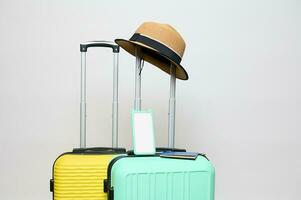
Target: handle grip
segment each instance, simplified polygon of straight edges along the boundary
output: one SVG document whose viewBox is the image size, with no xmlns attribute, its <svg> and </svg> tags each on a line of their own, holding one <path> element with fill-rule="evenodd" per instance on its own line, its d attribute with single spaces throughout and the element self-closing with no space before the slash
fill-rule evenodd
<svg viewBox="0 0 301 200">
<path fill-rule="evenodd" d="M 157 147 L 156 150 L 156 152 L 164 152 L 168 151 L 177 152 L 186 152 L 186 149 L 173 148 L 163 147 Z"/>
<path fill-rule="evenodd" d="M 126 150 L 123 148 L 118 148 L 102 147 L 92 147 L 90 148 L 75 148 L 73 149 L 73 153 L 104 153 L 102 154 L 107 153 L 111 154 L 114 153 L 119 154 L 126 153 Z"/>
<path fill-rule="evenodd" d="M 80 46 L 80 51 L 83 52 L 87 52 L 88 48 L 91 47 L 105 47 L 112 48 L 112 49 L 114 53 L 118 53 L 120 49 L 120 47 L 116 44 L 112 42 L 106 41 L 88 41 L 90 42 L 81 43 Z"/>
<path fill-rule="evenodd" d="M 173 148 L 163 147 L 157 147 L 156 149 L 156 153 L 169 152 L 186 152 L 186 149 Z M 127 155 L 135 155 L 133 150 L 128 150 L 127 153 Z"/>
</svg>

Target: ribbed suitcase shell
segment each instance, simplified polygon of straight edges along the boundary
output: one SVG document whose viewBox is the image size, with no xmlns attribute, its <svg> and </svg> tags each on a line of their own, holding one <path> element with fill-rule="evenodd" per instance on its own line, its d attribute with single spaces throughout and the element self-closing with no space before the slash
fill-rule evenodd
<svg viewBox="0 0 301 200">
<path fill-rule="evenodd" d="M 53 196 L 55 200 L 107 200 L 107 194 L 103 192 L 103 180 L 107 178 L 107 169 L 109 162 L 117 155 L 97 155 L 93 154 L 89 155 L 85 154 L 77 154 L 67 153 L 59 157 L 54 164 L 53 168 L 54 190 Z"/>
<path fill-rule="evenodd" d="M 110 199 L 119 200 L 214 200 L 215 171 L 211 163 L 204 157 L 200 156 L 195 160 L 179 159 L 163 158 L 156 156 L 158 157 L 132 157 L 116 158 L 116 162 L 111 167 L 111 182 L 110 186 L 113 191 Z"/>
</svg>

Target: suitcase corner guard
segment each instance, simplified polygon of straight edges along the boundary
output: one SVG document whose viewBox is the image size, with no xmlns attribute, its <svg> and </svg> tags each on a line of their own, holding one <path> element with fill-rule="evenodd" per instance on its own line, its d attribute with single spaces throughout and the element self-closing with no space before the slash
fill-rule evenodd
<svg viewBox="0 0 301 200">
<path fill-rule="evenodd" d="M 108 180 L 106 179 L 104 179 L 103 184 L 103 192 L 106 193 L 108 192 Z"/>
<path fill-rule="evenodd" d="M 50 192 L 53 192 L 54 190 L 54 180 L 52 179 L 50 179 Z"/>
<path fill-rule="evenodd" d="M 105 178 L 103 183 L 104 187 L 104 191 L 103 192 L 108 194 L 108 200 L 113 200 L 114 198 L 114 191 L 113 187 L 109 187 L 108 180 L 106 179 Z"/>
</svg>

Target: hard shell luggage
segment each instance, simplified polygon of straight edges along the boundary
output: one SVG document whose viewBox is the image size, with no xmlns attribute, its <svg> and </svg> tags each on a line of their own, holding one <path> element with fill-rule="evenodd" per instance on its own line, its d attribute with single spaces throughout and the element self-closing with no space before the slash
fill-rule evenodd
<svg viewBox="0 0 301 200">
<path fill-rule="evenodd" d="M 105 192 L 108 192 L 108 200 L 214 200 L 215 180 L 215 171 L 213 166 L 209 160 L 203 154 L 199 154 L 195 160 L 167 158 L 160 157 L 159 154 L 146 156 L 136 155 L 131 154 L 117 157 L 110 162 L 107 175 L 108 179 L 104 181 L 105 187 Z M 175 104 L 175 84 L 176 82 L 174 66 L 171 65 L 171 79 L 169 109 L 169 131 L 168 148 L 164 150 L 172 151 L 174 146 Z M 141 52 L 138 48 L 136 51 L 136 82 L 135 109 L 140 110 L 141 106 L 141 101 L 140 94 L 141 89 L 140 85 L 141 77 Z"/>
<path fill-rule="evenodd" d="M 71 152 L 64 153 L 57 158 L 54 163 L 53 166 L 52 178 L 50 182 L 50 189 L 53 193 L 53 200 L 103 200 L 107 199 L 107 195 L 103 191 L 103 180 L 107 178 L 107 168 L 109 163 L 116 155 L 125 153 L 125 149 L 121 148 L 117 148 L 118 144 L 118 62 L 119 46 L 111 42 L 101 41 L 94 41 L 80 44 L 81 58 L 81 91 L 80 114 L 80 148 L 76 148 Z M 112 148 L 106 147 L 102 147 L 86 148 L 86 53 L 88 49 L 94 47 L 108 47 L 112 49 L 114 57 L 113 61 L 114 65 L 113 70 L 113 91 L 112 138 Z"/>
</svg>

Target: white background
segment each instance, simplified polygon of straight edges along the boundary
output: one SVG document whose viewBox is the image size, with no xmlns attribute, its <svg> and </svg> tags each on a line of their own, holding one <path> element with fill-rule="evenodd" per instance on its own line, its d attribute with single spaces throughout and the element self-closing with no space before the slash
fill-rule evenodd
<svg viewBox="0 0 301 200">
<path fill-rule="evenodd" d="M 0 200 L 33 200 L 50 199 L 49 182 L 53 162 L 58 155 L 79 145 L 79 112 L 80 60 L 79 45 L 81 41 L 100 39 L 112 40 L 119 37 L 128 39 L 143 21 L 156 21 L 173 25 L 185 38 L 187 47 L 182 63 L 186 68 L 190 76 L 189 81 L 177 81 L 176 146 L 206 153 L 216 168 L 216 200 L 223 200 L 296 200 L 300 199 L 301 171 L 300 152 L 301 148 L 300 65 L 300 24 L 301 2 L 296 0 L 220 0 L 178 1 L 172 0 L 128 1 L 30 0 L 22 1 L 0 0 L 0 139 Z M 88 76 L 88 142 L 89 146 L 108 146 L 111 142 L 111 107 L 112 57 L 110 50 L 90 50 L 87 58 Z M 143 108 L 154 110 L 156 138 L 158 146 L 165 146 L 167 142 L 167 108 L 169 92 L 169 77 L 156 68 L 146 63 L 143 70 Z M 134 58 L 122 51 L 120 57 L 120 146 L 131 148 L 130 111 L 133 105 L 134 83 Z"/>
</svg>

